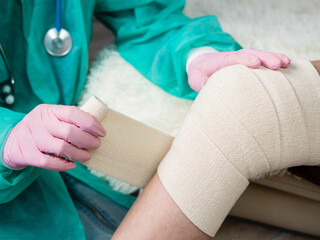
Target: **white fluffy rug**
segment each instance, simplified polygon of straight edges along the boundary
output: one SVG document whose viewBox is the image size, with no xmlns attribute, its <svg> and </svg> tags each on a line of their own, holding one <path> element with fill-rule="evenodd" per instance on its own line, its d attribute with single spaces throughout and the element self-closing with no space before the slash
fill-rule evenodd
<svg viewBox="0 0 320 240">
<path fill-rule="evenodd" d="M 311 60 L 320 59 L 320 31 L 318 27 L 320 20 L 320 0 L 301 1 L 297 0 L 224 0 L 187 0 L 185 12 L 191 18 L 210 14 L 217 15 L 224 30 L 232 35 L 243 47 L 282 52 L 292 58 L 299 57 Z M 129 64 L 120 57 L 114 46 L 108 46 L 99 54 L 90 71 L 85 89 L 80 100 L 79 105 L 85 102 L 90 96 L 95 95 L 104 101 L 109 107 L 169 134 L 175 136 L 190 106 L 192 101 L 177 98 L 166 93 L 148 81 Z M 136 189 L 125 184 L 92 170 L 93 173 L 110 182 L 112 187 L 125 193 L 130 193 Z"/>
</svg>

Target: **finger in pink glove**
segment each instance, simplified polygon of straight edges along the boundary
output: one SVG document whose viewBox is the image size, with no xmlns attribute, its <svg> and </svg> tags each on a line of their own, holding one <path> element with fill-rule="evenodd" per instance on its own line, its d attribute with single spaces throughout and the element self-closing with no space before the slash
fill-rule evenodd
<svg viewBox="0 0 320 240">
<path fill-rule="evenodd" d="M 87 149 L 97 149 L 100 145 L 100 141 L 97 137 L 103 137 L 106 133 L 102 125 L 91 115 L 74 106 L 40 104 L 28 114 L 13 128 L 6 141 L 3 152 L 3 161 L 9 168 L 16 169 L 20 169 L 27 166 L 31 166 L 60 171 L 64 171 L 69 170 L 75 167 L 74 160 L 81 162 L 89 160 L 91 156 Z"/>
<path fill-rule="evenodd" d="M 242 49 L 242 50 L 230 52 L 214 52 L 206 53 L 202 54 L 194 59 L 191 63 L 188 70 L 188 79 L 190 87 L 198 93 L 205 84 L 210 76 L 220 69 L 224 67 L 237 64 L 241 64 L 246 66 L 250 68 L 257 68 L 261 66 L 271 69 L 275 70 L 279 68 L 286 68 L 290 64 L 290 60 L 287 56 L 280 53 L 273 53 L 265 51 L 254 49 Z"/>
</svg>

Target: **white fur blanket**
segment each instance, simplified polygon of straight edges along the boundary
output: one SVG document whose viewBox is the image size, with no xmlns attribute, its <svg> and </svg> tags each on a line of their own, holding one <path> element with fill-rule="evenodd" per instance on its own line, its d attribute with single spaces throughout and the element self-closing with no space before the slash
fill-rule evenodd
<svg viewBox="0 0 320 240">
<path fill-rule="evenodd" d="M 299 57 L 311 60 L 320 59 L 320 31 L 318 27 L 320 20 L 320 0 L 310 0 L 303 1 L 295 0 L 223 0 L 188 0 L 185 9 L 185 13 L 192 18 L 205 15 L 217 15 L 224 30 L 232 35 L 243 47 L 254 48 L 285 53 L 291 58 Z M 156 86 L 152 84 L 139 73 L 127 62 L 119 56 L 114 46 L 108 46 L 99 54 L 90 71 L 85 89 L 80 100 L 79 105 L 85 102 L 90 96 L 95 95 L 105 102 L 111 108 L 174 136 L 177 132 L 190 106 L 192 101 L 177 98 L 166 93 Z M 92 170 L 93 173 L 108 181 L 114 189 L 127 193 L 133 192 L 135 188 Z"/>
</svg>

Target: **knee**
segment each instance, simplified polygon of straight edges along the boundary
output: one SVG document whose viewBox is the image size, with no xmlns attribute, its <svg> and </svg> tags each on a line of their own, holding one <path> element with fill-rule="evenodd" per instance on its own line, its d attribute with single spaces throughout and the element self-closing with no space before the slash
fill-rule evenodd
<svg viewBox="0 0 320 240">
<path fill-rule="evenodd" d="M 320 154 L 319 148 L 320 140 L 320 121 L 316 120 L 320 114 L 320 81 L 319 76 L 308 60 L 297 60 L 292 62 L 291 67 L 275 71 L 264 68 L 250 69 L 241 65 L 236 65 L 225 68 L 215 73 L 208 81 L 193 104 L 189 114 L 195 126 L 199 127 L 237 169 L 247 178 L 251 178 L 259 174 L 300 164 L 313 164 Z"/>
<path fill-rule="evenodd" d="M 161 163 L 158 169 L 160 180 L 170 195 L 186 216 L 197 226 L 208 235 L 213 236 L 230 209 L 244 190 L 248 184 L 248 179 L 265 172 L 297 165 L 308 164 L 319 164 L 320 150 L 320 77 L 308 61 L 292 61 L 291 66 L 286 70 L 273 71 L 262 68 L 252 70 L 240 65 L 224 68 L 213 75 L 202 89 L 191 108 L 185 121 L 169 152 Z"/>
<path fill-rule="evenodd" d="M 241 65 L 236 65 L 222 69 L 214 74 L 203 88 L 194 103 L 190 111 L 189 115 L 194 124 L 204 132 L 210 140 L 233 165 L 247 178 L 251 178 L 263 172 L 269 171 L 276 167 L 280 157 L 280 150 L 279 127 L 276 110 L 269 91 L 267 91 L 262 81 L 255 71 L 265 71 L 263 70 L 253 70 Z M 275 78 L 275 76 L 268 76 L 265 78 Z"/>
</svg>

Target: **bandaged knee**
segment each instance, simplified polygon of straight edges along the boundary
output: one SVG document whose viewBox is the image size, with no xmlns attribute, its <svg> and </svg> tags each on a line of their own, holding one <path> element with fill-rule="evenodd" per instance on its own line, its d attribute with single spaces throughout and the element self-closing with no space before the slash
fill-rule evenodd
<svg viewBox="0 0 320 240">
<path fill-rule="evenodd" d="M 201 91 L 191 108 L 173 144 L 171 137 L 123 115 L 107 108 L 92 98 L 82 109 L 93 114 L 100 120 L 107 130 L 107 137 L 103 139 L 100 148 L 92 152 L 93 158 L 85 164 L 94 169 L 131 184 L 141 187 L 145 186 L 155 172 L 159 163 L 158 172 L 161 182 L 171 197 L 187 218 L 208 235 L 214 236 L 227 214 L 248 185 L 249 179 L 266 172 L 298 165 L 315 165 L 320 163 L 320 78 L 311 63 L 303 60 L 293 61 L 288 69 L 270 70 L 264 68 L 250 69 L 240 65 L 230 66 L 215 73 Z"/>
<path fill-rule="evenodd" d="M 299 165 L 313 165 L 320 164 L 320 77 L 310 62 L 299 60 L 292 62 L 290 68 L 273 71 L 264 68 L 250 69 L 240 65 L 233 66 L 220 70 L 211 77 L 194 102 L 183 125 L 170 150 L 158 168 L 159 177 L 166 190 L 188 219 L 204 232 L 213 237 L 230 210 L 248 185 L 248 180 L 262 173 Z"/>
</svg>

